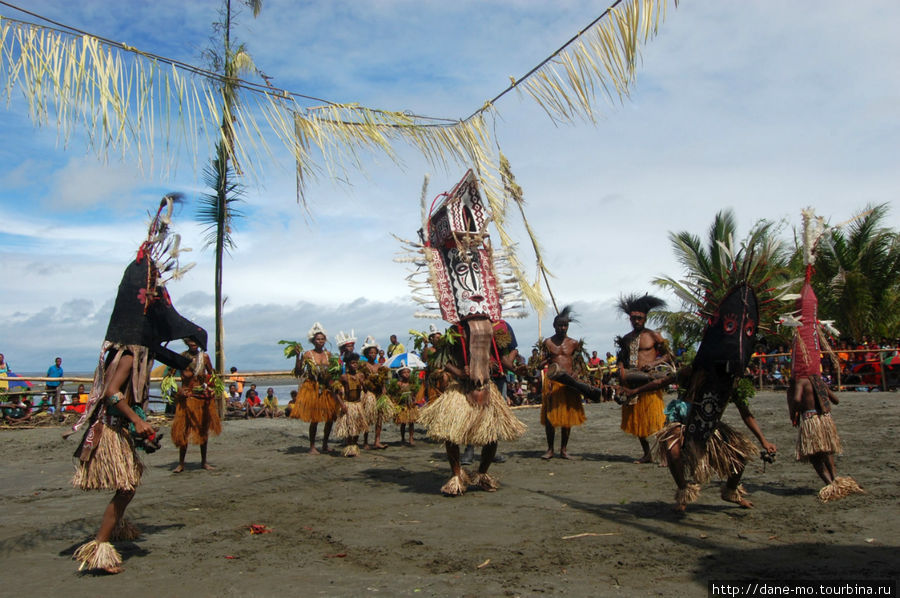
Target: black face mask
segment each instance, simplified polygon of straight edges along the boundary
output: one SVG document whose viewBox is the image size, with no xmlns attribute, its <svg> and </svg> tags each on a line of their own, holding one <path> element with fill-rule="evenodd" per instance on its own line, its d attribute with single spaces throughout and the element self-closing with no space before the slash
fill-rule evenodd
<svg viewBox="0 0 900 598">
<path fill-rule="evenodd" d="M 126 269 L 119 287 L 114 307 L 105 337 L 107 341 L 128 345 L 140 345 L 148 347 L 156 360 L 181 370 L 189 366 L 190 360 L 162 346 L 162 344 L 176 339 L 193 338 L 204 351 L 207 345 L 207 334 L 204 329 L 180 315 L 175 309 L 165 287 L 152 285 L 153 291 L 148 293 L 148 280 L 155 277 L 147 257 L 132 262 Z"/>
<path fill-rule="evenodd" d="M 723 299 L 708 325 L 694 361 L 694 368 L 716 369 L 724 373 L 738 376 L 742 374 L 748 363 L 753 351 L 758 324 L 758 302 L 754 292 L 748 285 L 740 285 L 734 289 Z"/>
</svg>

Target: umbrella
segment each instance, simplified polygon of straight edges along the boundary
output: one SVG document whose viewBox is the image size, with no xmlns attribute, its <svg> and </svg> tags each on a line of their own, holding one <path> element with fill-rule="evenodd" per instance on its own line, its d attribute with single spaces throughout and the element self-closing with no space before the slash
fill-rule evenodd
<svg viewBox="0 0 900 598">
<path fill-rule="evenodd" d="M 424 368 L 426 365 L 419 356 L 419 355 L 413 352 L 409 352 L 403 353 L 394 356 L 388 364 L 388 367 L 396 369 L 404 365 L 406 365 L 411 368 Z"/>
<path fill-rule="evenodd" d="M 892 355 L 889 355 L 884 359 L 882 363 L 887 366 L 892 366 L 900 364 L 900 352 L 896 352 Z"/>
<path fill-rule="evenodd" d="M 7 372 L 8 382 L 8 387 L 11 388 L 17 387 L 30 388 L 34 385 L 29 381 L 24 379 L 20 376 L 12 372 Z"/>
</svg>

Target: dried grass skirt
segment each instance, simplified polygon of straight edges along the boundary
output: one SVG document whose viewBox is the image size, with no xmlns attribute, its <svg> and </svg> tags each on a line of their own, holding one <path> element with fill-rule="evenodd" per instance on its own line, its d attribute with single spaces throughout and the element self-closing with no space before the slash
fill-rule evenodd
<svg viewBox="0 0 900 598">
<path fill-rule="evenodd" d="M 545 376 L 543 380 L 542 393 L 542 401 L 540 419 L 542 425 L 549 423 L 554 427 L 569 428 L 582 425 L 586 420 L 581 394 L 577 390 L 554 381 Z"/>
<path fill-rule="evenodd" d="M 172 443 L 179 447 L 185 447 L 189 444 L 202 445 L 207 443 L 210 434 L 217 436 L 221 433 L 222 429 L 217 407 L 214 399 L 206 399 L 190 396 L 176 399 L 176 409 L 170 431 Z"/>
<path fill-rule="evenodd" d="M 96 447 L 87 461 L 77 461 L 72 483 L 83 490 L 113 490 L 134 491 L 140 482 L 143 471 L 143 465 L 137 454 L 129 431 L 125 428 L 105 425 Z"/>
<path fill-rule="evenodd" d="M 796 448 L 796 460 L 808 463 L 810 457 L 820 453 L 831 454 L 842 454 L 842 448 L 841 441 L 830 413 L 820 414 L 813 412 L 809 412 L 801 417 Z"/>
<path fill-rule="evenodd" d="M 300 419 L 310 423 L 314 423 L 334 421 L 340 413 L 339 404 L 331 390 L 324 390 L 320 393 L 319 383 L 310 379 L 303 382 L 298 389 L 298 394 L 290 415 L 294 419 Z"/>
<path fill-rule="evenodd" d="M 484 385 L 489 395 L 485 405 L 473 405 L 466 397 L 466 388 L 458 382 L 452 382 L 445 392 L 420 410 L 418 423 L 427 429 L 427 436 L 432 439 L 462 445 L 469 444 L 483 446 L 494 442 L 516 440 L 526 431 L 526 425 L 517 419 L 504 400 L 496 386 L 492 382 Z"/>
<path fill-rule="evenodd" d="M 657 444 L 655 448 L 656 455 L 660 460 L 667 457 L 668 449 L 680 443 L 683 468 L 687 477 L 700 484 L 708 482 L 714 473 L 721 479 L 726 479 L 732 475 L 742 472 L 748 460 L 758 455 L 758 448 L 752 441 L 723 422 L 719 422 L 715 430 L 706 443 L 701 444 L 684 435 L 685 425 L 675 422 L 667 425 L 656 434 Z"/>
<path fill-rule="evenodd" d="M 665 426 L 666 420 L 664 412 L 663 391 L 659 390 L 638 394 L 638 400 L 632 405 L 623 405 L 621 413 L 621 429 L 627 433 L 642 438 L 646 438 L 658 432 Z"/>
</svg>

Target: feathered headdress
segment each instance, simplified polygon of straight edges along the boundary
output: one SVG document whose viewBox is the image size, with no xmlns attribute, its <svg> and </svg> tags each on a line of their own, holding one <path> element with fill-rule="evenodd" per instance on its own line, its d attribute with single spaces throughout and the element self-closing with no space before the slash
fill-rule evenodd
<svg viewBox="0 0 900 598">
<path fill-rule="evenodd" d="M 634 293 L 633 294 L 620 296 L 617 306 L 625 315 L 629 315 L 633 312 L 637 312 L 647 314 L 652 310 L 666 305 L 666 301 L 646 293 L 642 296 Z"/>
<path fill-rule="evenodd" d="M 338 347 L 339 348 L 343 346 L 348 344 L 357 342 L 357 338 L 355 335 L 355 330 L 350 330 L 352 331 L 348 334 L 343 331 L 339 331 L 335 336 L 335 341 Z"/>
<path fill-rule="evenodd" d="M 577 321 L 570 305 L 567 305 L 555 316 L 553 321 L 554 325 L 558 322 L 564 322 L 568 323 Z"/>
<path fill-rule="evenodd" d="M 366 337 L 361 350 L 364 355 L 366 350 L 370 348 L 374 348 L 378 349 L 379 347 L 374 337 L 370 335 Z"/>
<path fill-rule="evenodd" d="M 311 328 L 308 332 L 307 337 L 311 343 L 316 334 L 320 333 L 327 337 L 327 332 L 324 328 L 319 322 L 315 322 Z"/>
</svg>

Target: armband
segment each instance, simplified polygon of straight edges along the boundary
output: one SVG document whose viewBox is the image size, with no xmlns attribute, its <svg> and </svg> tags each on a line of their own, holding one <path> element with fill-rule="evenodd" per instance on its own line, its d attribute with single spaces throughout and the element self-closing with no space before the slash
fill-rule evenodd
<svg viewBox="0 0 900 598">
<path fill-rule="evenodd" d="M 121 392 L 117 392 L 111 396 L 106 399 L 108 406 L 115 406 L 124 398 Z"/>
</svg>

